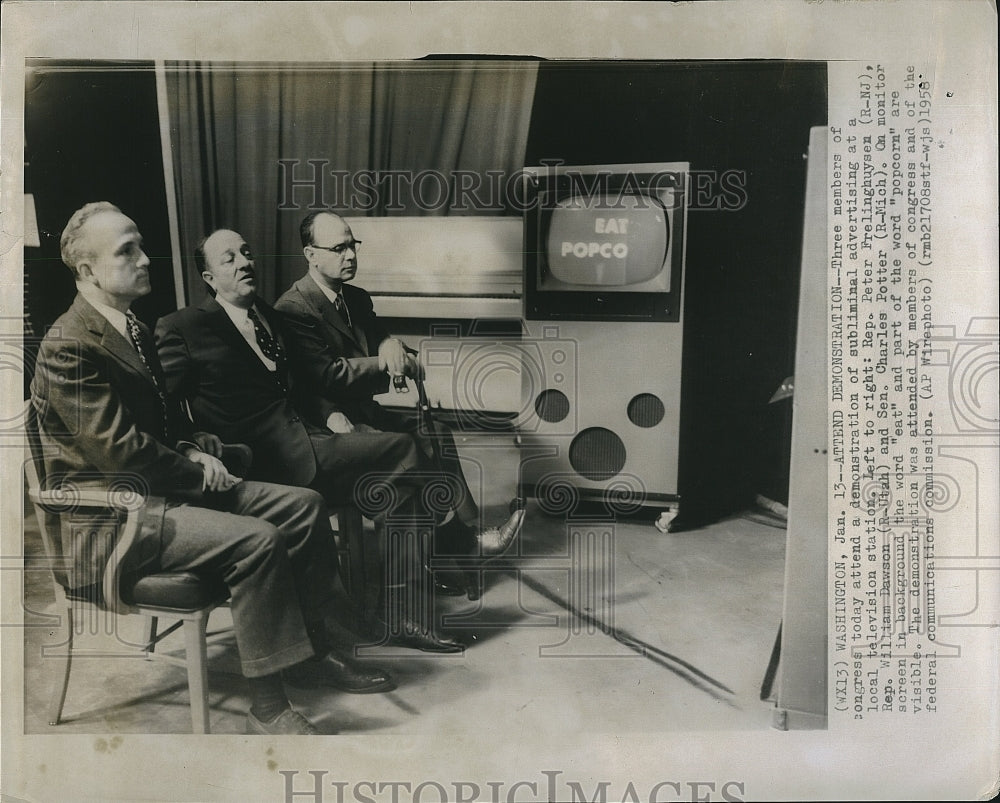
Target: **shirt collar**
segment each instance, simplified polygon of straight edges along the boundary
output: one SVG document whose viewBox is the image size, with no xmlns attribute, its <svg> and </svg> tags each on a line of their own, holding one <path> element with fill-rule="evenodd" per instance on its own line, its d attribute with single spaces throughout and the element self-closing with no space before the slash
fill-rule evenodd
<svg viewBox="0 0 1000 803">
<path fill-rule="evenodd" d="M 308 275 L 314 283 L 328 299 L 333 304 L 339 295 L 342 299 L 342 292 L 335 291 L 316 278 L 310 270 Z"/>
<path fill-rule="evenodd" d="M 124 337 L 131 342 L 128 332 L 127 321 L 126 315 L 120 311 L 95 300 L 91 299 L 87 299 L 90 304 Z"/>
<path fill-rule="evenodd" d="M 216 300 L 233 322 L 239 325 L 244 324 L 248 319 L 248 310 L 234 305 L 226 301 L 217 295 Z M 259 309 L 256 309 L 256 304 L 251 306 L 256 310 L 259 317 Z"/>
</svg>

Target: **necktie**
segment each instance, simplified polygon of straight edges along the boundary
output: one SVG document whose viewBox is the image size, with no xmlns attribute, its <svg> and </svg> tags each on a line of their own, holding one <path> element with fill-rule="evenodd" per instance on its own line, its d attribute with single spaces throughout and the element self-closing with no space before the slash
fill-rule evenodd
<svg viewBox="0 0 1000 803">
<path fill-rule="evenodd" d="M 287 390 L 284 374 L 284 350 L 280 342 L 267 330 L 255 309 L 251 307 L 247 312 L 248 318 L 252 323 L 256 340 L 263 354 L 276 364 L 275 377 L 282 391 Z"/>
<path fill-rule="evenodd" d="M 167 435 L 169 430 L 166 397 L 156 373 L 151 365 L 147 356 L 146 347 L 148 343 L 136 315 L 129 309 L 126 313 L 127 330 L 133 346 L 136 350 L 141 361 L 149 374 L 160 400 L 164 424 L 164 434 Z"/>
<path fill-rule="evenodd" d="M 333 302 L 334 309 L 339 313 L 349 328 L 352 328 L 352 324 L 350 314 L 345 301 L 340 293 L 337 293 Z"/>
<path fill-rule="evenodd" d="M 255 309 L 252 306 L 247 313 L 250 320 L 253 326 L 256 339 L 259 346 L 264 355 L 276 363 L 280 363 L 284 358 L 284 351 L 279 341 L 270 334 L 263 324 Z"/>
</svg>

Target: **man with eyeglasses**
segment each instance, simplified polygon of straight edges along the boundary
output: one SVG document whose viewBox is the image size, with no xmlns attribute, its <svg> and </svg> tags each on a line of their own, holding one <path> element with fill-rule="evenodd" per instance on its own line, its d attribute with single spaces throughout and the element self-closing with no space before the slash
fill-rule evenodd
<svg viewBox="0 0 1000 803">
<path fill-rule="evenodd" d="M 310 404 L 305 413 L 337 432 L 374 431 L 404 433 L 411 437 L 427 460 L 432 460 L 436 452 L 456 500 L 452 513 L 461 525 L 452 531 L 452 538 L 440 538 L 434 543 L 437 553 L 461 558 L 487 552 L 503 552 L 519 532 L 525 512 L 517 500 L 511 502 L 508 519 L 500 526 L 480 530 L 480 514 L 461 467 L 453 437 L 446 427 L 437 424 L 438 447 L 435 451 L 427 433 L 419 431 L 417 418 L 382 407 L 372 396 L 387 392 L 391 381 L 418 377 L 422 369 L 402 341 L 391 336 L 376 316 L 372 299 L 364 289 L 351 284 L 357 273 L 360 242 L 354 238 L 351 227 L 342 217 L 328 210 L 308 214 L 300 225 L 300 237 L 309 271 L 281 296 L 274 306 L 286 319 L 292 371 L 299 383 L 310 390 Z M 463 571 L 466 595 L 473 600 L 480 596 L 479 571 Z"/>
<path fill-rule="evenodd" d="M 384 672 L 347 666 L 330 652 L 324 617 L 333 602 L 337 559 L 323 499 L 314 490 L 240 479 L 221 462 L 222 444 L 216 435 L 192 431 L 191 423 L 166 392 L 163 373 L 149 331 L 129 309 L 133 302 L 151 292 L 149 262 L 137 224 L 109 202 L 93 202 L 73 213 L 60 238 L 62 259 L 74 274 L 78 295 L 41 344 L 31 388 L 48 482 L 69 492 L 79 482 L 124 483 L 144 489 L 146 506 L 135 548 L 127 557 L 133 577 L 162 572 L 192 572 L 224 581 L 230 590 L 232 616 L 243 674 L 249 679 L 252 697 L 246 732 L 269 735 L 319 733 L 312 723 L 289 706 L 285 685 L 331 685 L 354 692 L 388 691 L 396 686 Z M 75 526 L 66 528 L 65 547 L 69 561 L 68 590 L 87 590 L 100 583 L 113 539 L 105 540 L 86 514 L 79 513 Z M 238 433 L 227 433 L 226 441 L 241 442 Z"/>
<path fill-rule="evenodd" d="M 196 425 L 217 434 L 223 440 L 238 440 L 252 447 L 254 458 L 248 478 L 314 488 L 333 506 L 356 501 L 361 493 L 361 508 L 375 517 L 393 516 L 412 523 L 425 511 L 418 509 L 428 477 L 425 461 L 410 437 L 392 432 L 337 432 L 309 421 L 299 412 L 299 403 L 307 396 L 289 373 L 289 361 L 294 348 L 287 338 L 281 317 L 257 295 L 256 264 L 249 246 L 238 232 L 221 228 L 205 238 L 196 250 L 196 260 L 211 294 L 204 301 L 161 318 L 156 327 L 156 343 L 170 397 L 185 402 Z M 422 598 L 422 578 L 413 578 L 413 555 L 395 549 L 388 559 L 394 599 L 386 600 L 383 630 L 394 644 L 430 652 L 461 652 L 461 644 L 436 634 L 427 609 L 407 601 Z M 347 656 L 342 656 L 346 669 L 362 672 Z M 456 529 L 458 523 L 444 527 L 446 531 Z"/>
</svg>

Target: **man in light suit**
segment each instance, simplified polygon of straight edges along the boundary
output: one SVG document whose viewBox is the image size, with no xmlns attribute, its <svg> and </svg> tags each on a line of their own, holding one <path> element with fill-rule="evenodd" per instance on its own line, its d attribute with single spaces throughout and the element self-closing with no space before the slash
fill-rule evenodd
<svg viewBox="0 0 1000 803">
<path fill-rule="evenodd" d="M 161 318 L 156 328 L 157 343 L 169 393 L 187 402 L 196 425 L 210 429 L 225 439 L 237 439 L 250 445 L 256 458 L 248 476 L 306 485 L 320 491 L 332 505 L 354 502 L 374 518 L 392 517 L 414 532 L 419 521 L 447 511 L 428 511 L 420 505 L 428 498 L 427 485 L 436 479 L 411 438 L 401 434 L 371 430 L 346 432 L 305 421 L 295 406 L 310 396 L 290 379 L 288 365 L 290 355 L 281 318 L 256 295 L 256 267 L 251 250 L 239 232 L 221 228 L 204 239 L 195 255 L 212 295 L 201 303 Z M 459 652 L 463 646 L 436 634 L 427 606 L 410 606 L 408 599 L 425 599 L 423 571 L 413 553 L 393 549 L 388 557 L 389 579 L 383 601 L 385 616 L 382 629 L 393 643 L 430 652 Z M 438 531 L 466 533 L 455 517 L 437 526 Z M 384 493 L 385 507 L 375 504 Z"/>
<path fill-rule="evenodd" d="M 413 355 L 399 339 L 391 337 L 376 315 L 370 295 L 361 288 L 350 284 L 357 274 L 359 243 L 345 220 L 331 211 L 309 213 L 300 225 L 300 237 L 310 270 L 281 296 L 274 306 L 287 323 L 293 376 L 314 393 L 306 414 L 337 431 L 350 432 L 358 428 L 408 434 L 428 458 L 435 453 L 429 437 L 438 438 L 437 453 L 457 499 L 453 512 L 471 534 L 479 528 L 480 512 L 462 471 L 452 433 L 438 423 L 435 435 L 419 431 L 416 419 L 381 407 L 372 397 L 388 391 L 391 379 L 418 376 L 422 370 Z M 524 511 L 518 499 L 511 502 L 509 519 L 501 526 L 484 529 L 479 540 L 491 553 L 502 552 L 521 528 Z M 475 554 L 480 546 L 468 537 L 444 546 L 446 552 L 461 555 Z M 466 573 L 469 597 L 479 596 L 478 573 Z"/>
<path fill-rule="evenodd" d="M 217 437 L 191 431 L 190 423 L 165 395 L 163 375 L 150 334 L 129 309 L 132 302 L 150 292 L 149 265 L 136 224 L 109 202 L 86 204 L 71 217 L 61 237 L 62 257 L 76 278 L 78 294 L 69 310 L 57 320 L 40 346 L 32 390 L 50 487 L 70 487 L 80 481 L 126 482 L 148 494 L 147 509 L 131 565 L 132 576 L 164 571 L 188 571 L 221 578 L 230 590 L 233 622 L 244 675 L 250 679 L 253 702 L 248 713 L 247 732 L 265 734 L 314 734 L 320 732 L 288 703 L 283 684 L 332 685 L 354 691 L 382 691 L 394 686 L 388 676 L 347 667 L 328 654 L 324 617 L 332 599 L 336 555 L 322 497 L 310 490 L 239 480 L 211 452 L 222 450 Z M 73 527 L 67 551 L 75 559 L 103 551 L 91 528 Z M 100 583 L 101 561 L 83 559 L 70 573 L 70 586 L 89 586 Z"/>
</svg>

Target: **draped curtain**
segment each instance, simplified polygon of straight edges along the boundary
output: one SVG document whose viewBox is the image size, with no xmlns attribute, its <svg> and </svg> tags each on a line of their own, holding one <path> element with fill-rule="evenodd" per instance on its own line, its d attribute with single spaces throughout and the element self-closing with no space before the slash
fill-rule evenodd
<svg viewBox="0 0 1000 803">
<path fill-rule="evenodd" d="M 198 302 L 206 293 L 192 255 L 200 237 L 221 226 L 242 232 L 257 257 L 260 293 L 271 301 L 306 270 L 298 233 L 299 222 L 310 208 L 330 207 L 348 217 L 366 215 L 516 214 L 517 210 L 503 190 L 523 165 L 537 71 L 533 62 L 450 60 L 326 65 L 249 65 L 190 62 L 166 62 L 167 92 L 181 243 L 188 302 Z"/>
</svg>

